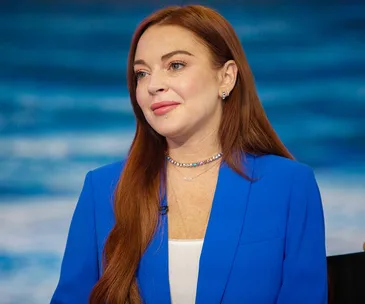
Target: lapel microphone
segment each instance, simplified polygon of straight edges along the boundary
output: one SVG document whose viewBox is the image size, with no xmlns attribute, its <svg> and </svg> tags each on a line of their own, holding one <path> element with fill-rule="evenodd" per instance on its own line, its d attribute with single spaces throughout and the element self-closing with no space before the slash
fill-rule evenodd
<svg viewBox="0 0 365 304">
<path fill-rule="evenodd" d="M 161 215 L 165 215 L 167 214 L 169 210 L 168 206 L 164 205 L 165 206 L 160 206 L 159 210 Z"/>
</svg>

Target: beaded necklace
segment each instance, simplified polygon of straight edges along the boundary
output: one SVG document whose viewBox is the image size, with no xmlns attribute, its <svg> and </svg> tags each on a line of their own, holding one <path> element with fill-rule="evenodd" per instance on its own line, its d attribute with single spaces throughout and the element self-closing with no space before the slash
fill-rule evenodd
<svg viewBox="0 0 365 304">
<path fill-rule="evenodd" d="M 223 156 L 223 153 L 221 151 L 213 156 L 205 160 L 200 161 L 191 163 L 184 163 L 178 162 L 170 157 L 169 155 L 166 155 L 166 159 L 172 164 L 179 167 L 186 167 L 190 168 L 193 167 L 197 167 L 208 164 L 219 159 Z"/>
</svg>

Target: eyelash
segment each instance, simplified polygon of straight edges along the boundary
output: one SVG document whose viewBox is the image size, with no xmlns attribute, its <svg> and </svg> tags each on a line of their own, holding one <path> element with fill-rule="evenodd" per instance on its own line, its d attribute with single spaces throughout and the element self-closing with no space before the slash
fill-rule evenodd
<svg viewBox="0 0 365 304">
<path fill-rule="evenodd" d="M 187 63 L 183 61 L 179 60 L 175 60 L 177 61 L 173 61 L 169 63 L 168 68 L 169 70 L 173 65 L 178 64 L 183 66 L 181 67 L 185 67 Z M 139 76 L 142 73 L 146 73 L 146 72 L 139 70 L 138 69 L 135 73 L 135 77 L 137 81 L 138 80 L 140 79 Z M 180 70 L 178 69 L 173 69 L 176 70 Z"/>
<path fill-rule="evenodd" d="M 184 68 L 186 66 L 186 62 L 178 60 L 177 61 L 173 61 L 169 64 L 169 68 L 171 68 L 172 65 L 177 64 L 181 64 Z"/>
</svg>

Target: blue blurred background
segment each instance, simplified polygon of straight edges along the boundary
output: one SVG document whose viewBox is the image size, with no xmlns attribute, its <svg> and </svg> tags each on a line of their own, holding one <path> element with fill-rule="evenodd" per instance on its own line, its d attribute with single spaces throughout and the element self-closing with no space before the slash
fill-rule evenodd
<svg viewBox="0 0 365 304">
<path fill-rule="evenodd" d="M 189 1 L 134 1 L 128 4 L 123 1 L 13 1 L 0 3 L 0 304 L 47 303 L 56 285 L 70 219 L 87 170 L 124 158 L 136 126 L 126 86 L 126 60 L 132 32 L 144 16 L 166 4 L 187 4 Z M 307 163 L 314 168 L 321 189 L 327 225 L 327 251 L 329 255 L 361 251 L 365 235 L 365 6 L 354 2 L 336 1 L 320 4 L 310 1 L 261 1 L 254 1 L 207 1 L 195 1 L 218 9 L 233 25 L 239 36 L 255 75 L 259 95 L 272 123 L 284 142 L 299 161 Z"/>
</svg>

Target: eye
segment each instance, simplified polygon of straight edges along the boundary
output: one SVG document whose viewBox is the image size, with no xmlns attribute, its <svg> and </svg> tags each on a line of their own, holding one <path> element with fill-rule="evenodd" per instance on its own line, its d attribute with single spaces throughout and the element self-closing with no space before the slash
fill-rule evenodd
<svg viewBox="0 0 365 304">
<path fill-rule="evenodd" d="M 169 69 L 175 70 L 179 70 L 186 66 L 186 63 L 182 61 L 173 61 L 175 62 L 171 62 L 169 65 Z"/>
<path fill-rule="evenodd" d="M 137 71 L 136 70 L 135 75 L 136 80 L 140 80 L 142 78 L 146 76 L 147 72 L 143 71 Z"/>
</svg>

